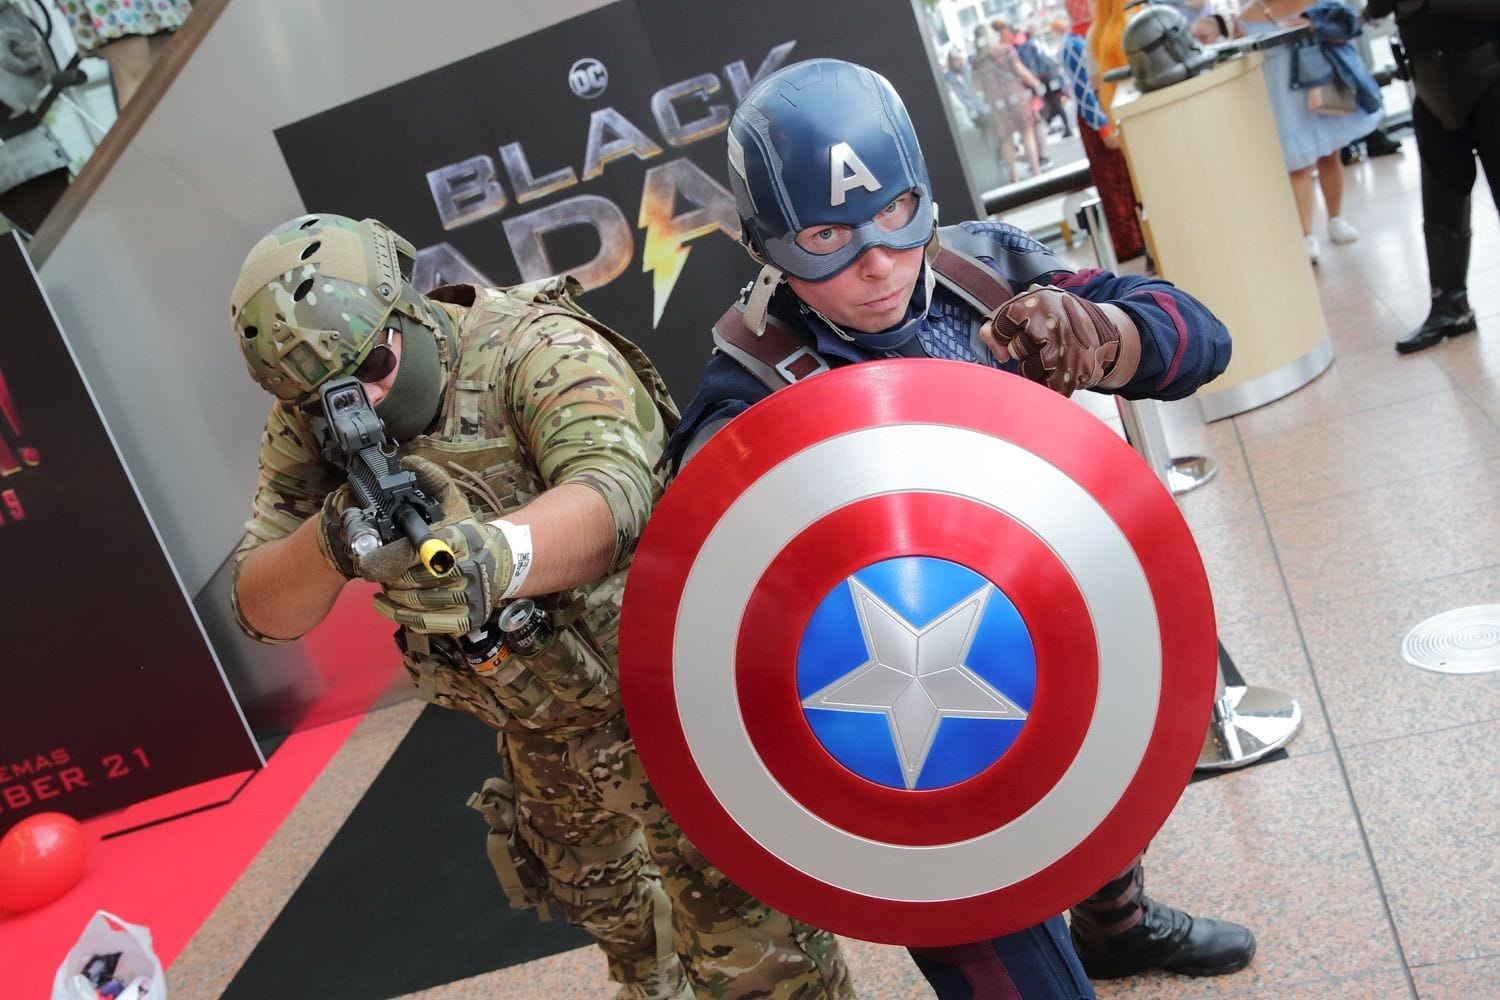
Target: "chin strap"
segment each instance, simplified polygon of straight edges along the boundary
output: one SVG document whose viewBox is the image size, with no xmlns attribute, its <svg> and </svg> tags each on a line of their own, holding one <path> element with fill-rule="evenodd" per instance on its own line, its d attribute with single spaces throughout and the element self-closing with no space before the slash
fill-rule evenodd
<svg viewBox="0 0 1500 1000">
<path fill-rule="evenodd" d="M 749 296 L 744 312 L 745 323 L 758 337 L 764 333 L 769 303 L 777 288 L 784 279 L 783 273 L 771 264 L 765 264 L 759 273 Z"/>
</svg>

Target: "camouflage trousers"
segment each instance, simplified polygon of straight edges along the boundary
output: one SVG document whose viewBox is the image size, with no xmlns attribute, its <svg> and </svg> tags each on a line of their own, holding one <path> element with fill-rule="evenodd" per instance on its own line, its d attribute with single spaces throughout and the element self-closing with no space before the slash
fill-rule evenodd
<svg viewBox="0 0 1500 1000">
<path fill-rule="evenodd" d="M 538 732 L 502 732 L 499 743 L 514 804 L 514 826 L 545 872 L 546 890 L 570 921 L 591 933 L 608 958 L 610 978 L 622 984 L 621 997 L 785 998 L 789 1000 L 853 997 L 853 987 L 835 937 L 771 909 L 735 886 L 685 839 L 647 782 L 621 715 L 596 729 L 574 739 L 552 739 Z M 498 830 L 491 834 L 491 857 L 496 857 L 494 839 L 505 835 Z M 670 933 L 670 948 L 661 938 Z"/>
</svg>

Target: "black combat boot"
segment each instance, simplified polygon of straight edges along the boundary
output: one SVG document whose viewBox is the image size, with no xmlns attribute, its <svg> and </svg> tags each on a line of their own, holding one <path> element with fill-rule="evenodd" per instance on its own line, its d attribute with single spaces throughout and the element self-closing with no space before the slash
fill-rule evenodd
<svg viewBox="0 0 1500 1000">
<path fill-rule="evenodd" d="M 1248 928 L 1228 921 L 1191 916 L 1145 896 L 1139 859 L 1131 868 L 1071 911 L 1071 936 L 1078 955 L 1090 979 L 1116 979 L 1155 969 L 1190 976 L 1215 976 L 1234 972 L 1247 966 L 1255 952 L 1255 938 Z"/>
<path fill-rule="evenodd" d="M 1401 152 L 1401 143 L 1391 138 L 1387 133 L 1380 129 L 1377 129 L 1363 139 L 1366 153 L 1369 157 L 1376 157 L 1397 154 Z"/>
<path fill-rule="evenodd" d="M 1475 316 L 1466 296 L 1466 277 L 1469 261 L 1471 235 L 1468 230 L 1460 231 L 1436 224 L 1424 225 L 1432 297 L 1429 315 L 1420 327 L 1394 345 L 1399 353 L 1408 354 L 1434 346 L 1445 338 L 1474 331 L 1477 327 Z"/>
</svg>

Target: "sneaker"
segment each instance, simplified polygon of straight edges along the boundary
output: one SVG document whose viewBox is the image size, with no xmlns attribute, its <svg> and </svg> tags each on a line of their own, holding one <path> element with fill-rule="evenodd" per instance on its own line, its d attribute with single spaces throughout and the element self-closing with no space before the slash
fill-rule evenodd
<svg viewBox="0 0 1500 1000">
<path fill-rule="evenodd" d="M 1329 237 L 1335 244 L 1345 244 L 1353 242 L 1359 239 L 1359 231 L 1340 216 L 1336 216 L 1328 219 L 1328 231 Z"/>
<path fill-rule="evenodd" d="M 1304 237 L 1304 247 L 1310 263 L 1317 264 L 1319 258 L 1320 246 L 1316 235 L 1309 234 Z"/>
</svg>

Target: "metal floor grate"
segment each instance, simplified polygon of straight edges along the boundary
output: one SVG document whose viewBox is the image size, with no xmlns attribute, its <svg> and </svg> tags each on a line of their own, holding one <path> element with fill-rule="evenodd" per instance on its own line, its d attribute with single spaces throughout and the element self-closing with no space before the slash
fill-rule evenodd
<svg viewBox="0 0 1500 1000">
<path fill-rule="evenodd" d="M 1500 605 L 1477 605 L 1441 613 L 1420 623 L 1409 632 L 1402 643 L 1402 657 L 1411 665 L 1437 672 L 1455 674 L 1469 674 L 1500 670 Z"/>
</svg>

